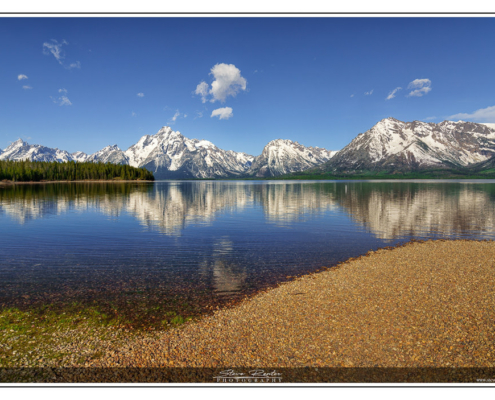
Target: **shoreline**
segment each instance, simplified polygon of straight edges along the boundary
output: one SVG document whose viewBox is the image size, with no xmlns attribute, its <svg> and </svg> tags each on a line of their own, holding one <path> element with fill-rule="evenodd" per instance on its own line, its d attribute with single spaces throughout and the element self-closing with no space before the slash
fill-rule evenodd
<svg viewBox="0 0 495 400">
<path fill-rule="evenodd" d="M 243 178 L 223 179 L 206 178 L 202 179 L 178 179 L 138 180 L 75 180 L 71 181 L 67 180 L 53 181 L 24 181 L 20 182 L 6 181 L 0 181 L 0 187 L 6 187 L 18 185 L 29 185 L 44 184 L 63 183 L 67 184 L 74 183 L 150 183 L 178 181 L 193 182 L 331 182 L 350 182 L 357 183 L 364 182 L 381 183 L 385 182 L 394 183 L 398 182 L 425 183 L 439 182 L 446 183 L 458 182 L 461 183 L 493 183 L 495 178 L 478 178 L 318 178 L 292 178 L 288 179 L 272 178 L 241 179 Z"/>
<path fill-rule="evenodd" d="M 495 367 L 495 328 L 491 322 L 495 316 L 495 290 L 493 273 L 495 256 L 495 241 L 448 240 L 411 241 L 393 248 L 383 248 L 345 261 L 332 268 L 302 276 L 256 295 L 233 307 L 220 310 L 195 323 L 160 334 L 152 346 L 140 341 L 134 352 L 96 361 L 90 366 L 120 366 L 133 367 L 139 362 L 148 367 L 170 366 L 177 367 L 226 367 L 231 366 L 258 367 L 267 366 L 284 368 L 325 367 L 393 368 L 422 367 Z M 318 344 L 319 339 L 326 335 L 324 343 Z"/>
<path fill-rule="evenodd" d="M 463 371 L 454 381 L 473 381 L 473 376 L 484 377 L 483 369 L 493 371 L 495 364 L 495 276 L 495 242 L 487 240 L 430 240 L 405 242 L 394 247 L 386 247 L 280 284 L 275 288 L 263 290 L 231 307 L 227 307 L 173 329 L 153 332 L 132 332 L 101 328 L 101 332 L 114 338 L 99 341 L 84 334 L 68 343 L 54 344 L 54 349 L 66 355 L 56 360 L 34 364 L 54 368 L 63 366 L 67 373 L 60 381 L 105 381 L 105 376 L 111 377 L 117 367 L 122 381 L 143 381 L 142 368 L 161 369 L 173 377 L 171 381 L 202 381 L 205 369 L 252 368 L 282 369 L 288 377 L 292 371 L 313 371 L 309 381 L 324 381 L 337 372 L 340 380 L 367 379 L 362 373 L 386 369 L 414 370 L 408 376 L 419 374 L 413 381 L 433 381 L 432 370 L 441 369 Z M 78 378 L 76 371 L 68 372 L 71 368 L 83 367 L 85 373 Z M 353 370 L 358 375 L 346 377 L 341 374 Z M 59 338 L 75 334 L 59 332 Z M 476 369 L 471 375 L 465 371 Z M 315 375 L 315 368 L 321 372 Z M 324 370 L 327 378 L 321 376 Z"/>
<path fill-rule="evenodd" d="M 143 183 L 156 182 L 149 180 L 124 180 L 116 179 L 114 180 L 75 180 L 69 181 L 71 180 L 47 181 L 24 181 L 20 182 L 6 181 L 0 181 L 0 186 L 28 185 L 40 184 L 63 183 Z"/>
</svg>

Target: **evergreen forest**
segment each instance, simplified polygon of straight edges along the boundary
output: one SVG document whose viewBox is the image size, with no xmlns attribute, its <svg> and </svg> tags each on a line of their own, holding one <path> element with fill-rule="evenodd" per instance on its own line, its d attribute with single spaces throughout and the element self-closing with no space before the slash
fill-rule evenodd
<svg viewBox="0 0 495 400">
<path fill-rule="evenodd" d="M 63 163 L 57 162 L 29 161 L 0 161 L 0 180 L 7 180 L 15 182 L 64 181 L 89 180 L 154 180 L 153 173 L 143 168 L 137 168 L 127 165 L 104 163 L 83 162 L 81 163 L 72 161 Z"/>
</svg>

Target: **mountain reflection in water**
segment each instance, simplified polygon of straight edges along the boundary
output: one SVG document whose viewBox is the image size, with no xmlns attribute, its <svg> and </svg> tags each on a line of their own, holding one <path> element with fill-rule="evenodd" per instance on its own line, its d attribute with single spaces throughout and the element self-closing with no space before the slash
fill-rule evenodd
<svg viewBox="0 0 495 400">
<path fill-rule="evenodd" d="M 194 315 L 286 280 L 293 276 L 314 271 L 379 248 L 412 239 L 445 238 L 493 239 L 495 235 L 495 187 L 492 182 L 340 181 L 170 181 L 150 183 L 66 183 L 0 186 L 0 306 L 22 306 L 28 304 L 66 304 L 75 301 L 100 307 L 107 313 L 115 312 L 142 321 L 160 321 L 176 312 L 181 315 Z M 152 320 L 150 310 L 159 310 Z"/>
<path fill-rule="evenodd" d="M 117 218 L 124 212 L 133 216 L 143 225 L 167 235 L 179 236 L 186 227 L 193 224 L 209 225 L 222 213 L 235 213 L 247 208 L 261 207 L 267 221 L 281 226 L 316 217 L 328 211 L 344 212 L 353 220 L 367 228 L 377 237 L 383 239 L 393 239 L 409 236 L 470 234 L 492 236 L 495 219 L 495 189 L 493 183 L 425 182 L 265 182 L 233 182 L 219 181 L 181 182 L 177 181 L 152 184 L 115 184 L 101 183 L 30 185 L 23 185 L 7 187 L 0 191 L 0 212 L 23 224 L 30 220 L 63 214 L 70 211 L 83 212 L 92 208 L 107 216 Z"/>
</svg>

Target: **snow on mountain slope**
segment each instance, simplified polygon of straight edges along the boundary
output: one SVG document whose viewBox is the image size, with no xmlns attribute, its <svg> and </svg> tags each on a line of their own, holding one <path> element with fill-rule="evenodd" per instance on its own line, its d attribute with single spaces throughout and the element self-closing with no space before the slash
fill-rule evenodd
<svg viewBox="0 0 495 400">
<path fill-rule="evenodd" d="M 5 149 L 0 155 L 0 160 L 14 160 L 19 161 L 24 160 L 37 161 L 64 162 L 71 161 L 72 157 L 67 151 L 45 147 L 40 145 L 31 145 L 21 139 L 18 139 Z"/>
<path fill-rule="evenodd" d="M 90 156 L 90 155 L 87 154 L 81 151 L 76 151 L 78 152 L 71 153 L 71 156 L 74 161 L 81 162 L 86 162 Z"/>
<path fill-rule="evenodd" d="M 246 154 L 223 150 L 206 140 L 189 139 L 167 126 L 162 128 L 153 136 L 148 135 L 144 136 L 134 145 L 124 152 L 131 166 L 143 167 L 153 172 L 156 179 L 177 178 L 208 178 L 238 176 L 247 171 L 254 157 Z"/>
<path fill-rule="evenodd" d="M 264 147 L 261 155 L 256 157 L 247 173 L 248 175 L 260 177 L 273 176 L 277 176 L 305 170 L 324 163 L 334 156 L 338 152 L 316 147 L 306 147 L 296 142 L 289 140 L 278 139 L 270 142 Z"/>
<path fill-rule="evenodd" d="M 436 166 L 442 167 L 455 165 L 464 166 L 483 161 L 495 155 L 495 129 L 482 124 L 460 121 L 456 122 L 444 121 L 438 124 L 417 121 L 409 122 L 403 122 L 390 117 L 382 120 L 365 133 L 360 134 L 325 165 L 327 169 L 352 170 L 363 170 L 380 168 L 387 169 L 399 169 L 422 168 Z"/>
<path fill-rule="evenodd" d="M 0 160 L 15 160 L 52 161 L 65 162 L 69 161 L 86 162 L 97 162 L 121 164 L 127 164 L 137 167 L 144 167 L 153 172 L 157 178 L 207 178 L 239 176 L 245 173 L 250 167 L 254 157 L 242 152 L 228 151 L 220 149 L 210 142 L 206 140 L 189 139 L 168 127 L 164 127 L 154 136 L 145 135 L 134 145 L 124 152 L 116 145 L 106 147 L 101 150 L 90 155 L 79 151 L 71 154 L 67 152 L 38 145 L 30 145 L 20 139 L 13 143 L 0 154 Z"/>
<path fill-rule="evenodd" d="M 207 140 L 189 139 L 167 127 L 161 128 L 156 135 L 145 135 L 134 145 L 123 151 L 116 145 L 109 146 L 91 155 L 80 152 L 72 153 L 39 145 L 31 145 L 20 139 L 0 152 L 0 160 L 25 160 L 66 162 L 73 161 L 111 162 L 146 168 L 154 173 L 157 179 L 210 178 L 253 176 L 259 177 L 283 175 L 316 167 L 326 170 L 393 170 L 474 165 L 495 157 L 495 124 L 483 124 L 460 121 L 445 121 L 438 124 L 417 121 L 403 122 L 390 117 L 379 122 L 368 131 L 359 135 L 348 145 L 338 152 L 316 147 L 306 147 L 290 140 L 277 139 L 267 144 L 260 155 L 256 157 L 240 152 L 222 150 Z"/>
<path fill-rule="evenodd" d="M 96 162 L 109 163 L 118 164 L 122 164 L 126 165 L 129 164 L 129 159 L 121 149 L 116 145 L 110 146 L 110 145 L 97 152 L 87 157 L 85 161 Z"/>
<path fill-rule="evenodd" d="M 78 151 L 71 154 L 64 150 L 54 149 L 39 145 L 31 145 L 25 142 L 21 139 L 19 139 L 13 143 L 4 151 L 0 153 L 0 160 L 21 160 L 59 162 L 77 161 L 78 162 L 97 162 L 121 164 L 128 164 L 128 160 L 123 151 L 119 149 L 117 145 L 109 146 L 91 155 Z"/>
</svg>

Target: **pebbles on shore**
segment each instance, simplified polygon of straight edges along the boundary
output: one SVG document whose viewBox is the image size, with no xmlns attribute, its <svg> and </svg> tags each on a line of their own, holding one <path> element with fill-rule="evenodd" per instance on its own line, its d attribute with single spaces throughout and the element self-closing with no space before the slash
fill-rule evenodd
<svg viewBox="0 0 495 400">
<path fill-rule="evenodd" d="M 222 310 L 195 323 L 190 323 L 181 328 L 132 338 L 126 342 L 125 348 L 117 347 L 107 349 L 101 358 L 84 362 L 85 366 L 106 367 L 287 367 L 495 367 L 495 241 L 417 241 L 394 249 L 383 249 L 343 263 L 337 268 L 301 277 L 255 296 L 232 308 Z"/>
<path fill-rule="evenodd" d="M 197 321 L 164 331 L 130 331 L 115 328 L 77 329 L 54 333 L 50 351 L 58 356 L 47 357 L 43 354 L 24 362 L 22 357 L 0 372 L 0 381 L 81 382 L 211 382 L 218 372 L 228 368 L 243 369 L 273 368 L 283 372 L 284 382 L 474 382 L 493 378 L 495 361 L 495 241 L 451 241 L 411 242 L 401 247 L 379 250 L 345 262 L 334 268 L 301 277 L 256 295 L 233 307 L 222 309 Z"/>
</svg>

